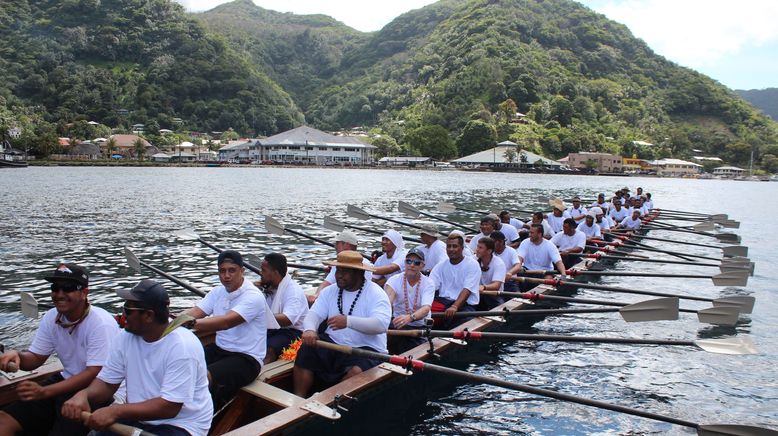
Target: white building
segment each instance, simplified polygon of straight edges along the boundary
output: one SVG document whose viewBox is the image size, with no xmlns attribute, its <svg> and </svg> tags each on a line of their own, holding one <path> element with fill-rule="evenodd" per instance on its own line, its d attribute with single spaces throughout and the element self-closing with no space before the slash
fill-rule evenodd
<svg viewBox="0 0 778 436">
<path fill-rule="evenodd" d="M 306 126 L 302 126 L 264 139 L 251 140 L 248 146 L 251 159 L 257 161 L 269 160 L 284 163 L 303 162 L 321 165 L 331 163 L 367 164 L 373 162 L 373 154 L 376 147 L 352 136 L 337 136 Z"/>
<path fill-rule="evenodd" d="M 743 175 L 746 170 L 738 167 L 730 166 L 722 166 L 714 169 L 712 173 L 716 176 L 729 177 L 735 177 Z"/>
<path fill-rule="evenodd" d="M 496 147 L 485 150 L 451 161 L 451 163 L 458 165 L 476 165 L 497 167 L 516 168 L 527 168 L 566 169 L 567 167 L 561 163 L 524 150 L 518 153 L 515 145 L 499 145 Z"/>
<path fill-rule="evenodd" d="M 702 165 L 691 162 L 678 159 L 668 158 L 648 162 L 652 167 L 656 169 L 657 175 L 662 176 L 678 177 L 689 176 L 693 176 L 698 174 L 702 171 L 703 167 Z"/>
<path fill-rule="evenodd" d="M 400 156 L 388 156 L 382 158 L 378 161 L 379 165 L 386 166 L 406 166 L 427 165 L 432 164 L 432 158 L 428 157 Z"/>
</svg>

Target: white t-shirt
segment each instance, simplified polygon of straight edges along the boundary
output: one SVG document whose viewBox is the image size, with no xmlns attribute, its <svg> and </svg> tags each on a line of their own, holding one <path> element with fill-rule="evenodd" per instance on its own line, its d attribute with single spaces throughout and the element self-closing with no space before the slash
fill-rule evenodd
<svg viewBox="0 0 778 436">
<path fill-rule="evenodd" d="M 517 231 L 523 228 L 524 224 L 524 222 L 512 216 L 509 220 L 509 224 L 514 227 Z"/>
<path fill-rule="evenodd" d="M 627 211 L 624 207 L 617 211 L 615 207 L 614 207 L 609 210 L 608 215 L 612 218 L 614 222 L 620 222 L 625 218 L 631 215 L 631 213 Z"/>
<path fill-rule="evenodd" d="M 494 255 L 500 257 L 504 264 L 506 268 L 506 274 L 512 267 L 518 263 L 518 255 L 516 249 L 510 246 L 506 246 L 502 253 L 498 253 L 494 252 Z"/>
<path fill-rule="evenodd" d="M 576 217 L 581 215 L 585 215 L 587 212 L 587 208 L 582 205 L 578 208 L 570 207 L 567 209 L 567 213 L 568 213 L 570 217 Z M 576 219 L 576 222 L 580 222 L 585 218 L 583 217 Z"/>
<path fill-rule="evenodd" d="M 579 224 L 577 228 L 580 231 L 584 233 L 587 238 L 601 237 L 601 227 L 595 222 L 590 226 L 588 226 L 585 220 Z"/>
<path fill-rule="evenodd" d="M 404 274 L 391 277 L 387 282 L 385 286 L 389 286 L 395 291 L 396 297 L 392 304 L 393 312 L 393 316 L 405 315 L 409 315 L 425 305 L 431 306 L 435 295 L 435 285 L 432 279 L 422 274 L 417 285 L 412 287 L 407 281 Z M 425 326 L 424 319 L 419 319 L 408 324 L 410 326 Z M 407 300 L 408 308 L 406 308 L 406 295 L 402 288 L 404 283 L 407 294 Z M 427 318 L 431 318 L 431 312 L 427 314 Z"/>
<path fill-rule="evenodd" d="M 486 235 L 482 233 L 478 233 L 478 234 L 472 237 L 469 243 L 467 248 L 471 251 L 471 255 L 475 253 L 476 252 L 478 240 L 488 235 Z"/>
<path fill-rule="evenodd" d="M 428 271 L 442 261 L 448 260 L 446 249 L 446 244 L 440 240 L 435 240 L 429 248 L 424 244 L 419 245 L 417 248 L 423 252 L 425 257 L 425 264 L 424 269 Z"/>
<path fill-rule="evenodd" d="M 386 292 L 379 286 L 371 281 L 366 281 L 359 298 L 354 305 L 353 312 L 349 315 L 350 309 L 359 292 L 344 291 L 342 299 L 343 314 L 347 316 L 347 324 L 352 324 L 348 318 L 356 317 L 377 319 L 383 327 L 383 333 L 369 334 L 363 333 L 351 327 L 335 330 L 328 326 L 326 332 L 335 343 L 355 347 L 368 347 L 379 352 L 386 352 L 386 332 L 391 320 L 391 306 Z M 317 331 L 321 321 L 326 320 L 341 313 L 337 305 L 339 292 L 338 284 L 333 284 L 323 289 L 311 308 L 304 322 L 304 330 L 310 330 Z"/>
<path fill-rule="evenodd" d="M 557 246 L 560 251 L 576 247 L 585 248 L 586 240 L 586 235 L 581 231 L 576 229 L 573 235 L 569 236 L 563 232 L 557 233 L 551 240 L 552 243 Z"/>
<path fill-rule="evenodd" d="M 562 230 L 563 223 L 566 218 L 571 218 L 567 210 L 562 213 L 562 216 L 558 217 L 554 216 L 553 213 L 549 213 L 546 218 L 554 233 L 555 234 Z"/>
<path fill-rule="evenodd" d="M 302 330 L 303 326 L 303 321 L 309 310 L 306 296 L 300 285 L 287 274 L 279 284 L 278 288 L 274 293 L 266 295 L 267 303 L 274 315 L 283 313 L 290 320 L 291 325 L 285 328 L 290 328 Z"/>
<path fill-rule="evenodd" d="M 402 273 L 405 269 L 405 264 L 406 250 L 402 250 L 396 247 L 394 254 L 391 258 L 387 256 L 387 253 L 382 254 L 375 262 L 375 267 L 381 267 L 388 266 L 394 264 L 399 266 L 399 270 L 386 275 L 373 274 L 374 278 L 379 279 L 384 278 L 388 278 L 397 274 Z"/>
<path fill-rule="evenodd" d="M 221 316 L 230 311 L 236 312 L 245 322 L 226 330 L 217 331 L 215 344 L 224 350 L 243 353 L 251 356 L 261 364 L 266 354 L 266 336 L 268 325 L 266 317 L 266 310 L 270 311 L 263 294 L 248 280 L 244 278 L 243 284 L 236 290 L 229 293 L 223 285 L 215 286 L 197 305 L 206 315 Z"/>
<path fill-rule="evenodd" d="M 633 220 L 631 216 L 628 217 L 623 219 L 620 223 L 621 226 L 627 229 L 639 229 L 642 224 L 641 220 L 638 218 L 637 220 Z"/>
<path fill-rule="evenodd" d="M 506 236 L 506 242 L 509 244 L 519 239 L 519 234 L 515 227 L 508 225 L 503 224 L 499 230 Z"/>
<path fill-rule="evenodd" d="M 466 301 L 467 304 L 474 306 L 478 304 L 480 300 L 479 290 L 481 273 L 479 264 L 472 256 L 465 256 L 464 259 L 455 265 L 448 261 L 439 263 L 432 271 L 430 275 L 434 282 L 440 297 L 456 300 L 463 289 L 467 289 L 471 292 Z"/>
<path fill-rule="evenodd" d="M 605 215 L 600 222 L 595 224 L 599 225 L 601 231 L 605 230 L 609 230 L 613 225 L 609 216 Z"/>
<path fill-rule="evenodd" d="M 504 262 L 497 256 L 493 254 L 491 262 L 490 262 L 486 271 L 481 271 L 480 284 L 483 285 L 487 285 L 495 281 L 501 282 L 498 292 L 504 290 L 504 285 L 506 273 L 506 267 Z"/>
<path fill-rule="evenodd" d="M 610 206 L 610 203 L 605 202 L 601 203 L 595 202 L 590 205 L 590 209 L 594 207 L 599 207 L 604 211 L 602 212 L 607 213 Z"/>
<path fill-rule="evenodd" d="M 550 239 L 556 233 L 548 222 L 548 220 L 544 219 L 541 224 L 542 224 L 543 228 L 543 237 L 547 239 Z"/>
<path fill-rule="evenodd" d="M 336 284 L 336 279 L 335 274 L 337 267 L 332 265 L 330 271 L 324 280 L 330 284 Z M 363 273 L 366 281 L 371 281 L 373 277 L 372 272 L 367 270 Z M 368 260 L 363 258 L 362 264 L 371 267 L 374 265 Z"/>
<path fill-rule="evenodd" d="M 156 398 L 183 404 L 177 416 L 169 419 L 143 421 L 152 425 L 171 425 L 185 429 L 194 436 L 207 435 L 213 416 L 213 407 L 208 387 L 207 371 L 203 347 L 198 338 L 190 331 L 184 328 L 178 328 L 155 342 L 147 342 L 140 336 L 124 331 L 118 334 L 110 351 L 110 356 L 97 377 L 108 384 L 117 384 L 126 381 L 127 403 L 138 403 Z"/>
<path fill-rule="evenodd" d="M 645 206 L 650 210 L 654 208 L 653 201 L 651 200 L 647 200 L 644 202 L 644 206 Z"/>
<path fill-rule="evenodd" d="M 528 238 L 521 243 L 517 251 L 520 258 L 523 259 L 523 266 L 529 270 L 550 270 L 554 269 L 554 264 L 562 259 L 557 248 L 551 241 L 543 239 L 540 243 L 536 245 Z"/>
<path fill-rule="evenodd" d="M 108 357 L 111 344 L 120 329 L 115 319 L 103 309 L 94 306 L 90 306 L 89 312 L 84 320 L 73 329 L 63 328 L 55 323 L 58 312 L 54 309 L 48 310 L 44 315 L 29 350 L 37 355 L 48 356 L 56 352 L 63 366 L 62 377 L 67 379 L 82 372 L 89 366 L 103 366 Z"/>
</svg>

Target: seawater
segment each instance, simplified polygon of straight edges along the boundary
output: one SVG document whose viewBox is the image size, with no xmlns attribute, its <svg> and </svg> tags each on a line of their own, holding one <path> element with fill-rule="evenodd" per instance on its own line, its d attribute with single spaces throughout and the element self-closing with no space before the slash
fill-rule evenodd
<svg viewBox="0 0 778 436">
<path fill-rule="evenodd" d="M 0 342 L 9 347 L 26 347 L 31 341 L 37 324 L 22 317 L 19 308 L 19 291 L 31 292 L 43 303 L 49 302 L 48 284 L 40 278 L 61 260 L 83 264 L 91 271 L 91 302 L 116 313 L 121 307 L 114 290 L 132 285 L 152 272 L 137 273 L 128 266 L 122 249 L 129 247 L 139 258 L 206 290 L 218 283 L 215 264 L 216 253 L 203 245 L 176 237 L 177 230 L 192 229 L 211 243 L 259 255 L 272 251 L 282 252 L 295 262 L 319 265 L 334 256 L 333 249 L 292 235 L 280 237 L 265 232 L 264 216 L 272 216 L 289 227 L 328 240 L 335 234 L 321 226 L 325 215 L 383 231 L 392 227 L 415 236 L 413 229 L 378 220 L 358 222 L 346 215 L 346 204 L 353 204 L 375 214 L 418 223 L 433 222 L 448 230 L 448 225 L 428 219 L 413 220 L 398 213 L 397 203 L 400 199 L 434 215 L 439 200 L 478 210 L 507 208 L 533 210 L 546 207 L 541 198 L 552 196 L 594 198 L 598 192 L 609 194 L 627 184 L 633 191 L 638 185 L 653 194 L 657 207 L 725 214 L 743 223 L 737 231 L 756 266 L 756 274 L 744 288 L 717 288 L 708 280 L 660 278 L 603 278 L 600 283 L 715 298 L 730 295 L 753 295 L 758 299 L 753 314 L 743 316 L 736 327 L 714 327 L 697 323 L 693 315 L 681 313 L 681 320 L 628 324 L 613 314 L 547 317 L 529 330 L 552 334 L 603 335 L 638 338 L 696 339 L 751 335 L 761 353 L 755 356 L 724 356 L 681 347 L 602 345 L 506 341 L 464 349 L 451 364 L 478 373 L 554 389 L 703 423 L 737 423 L 778 427 L 778 386 L 775 361 L 778 357 L 778 303 L 774 300 L 778 274 L 774 268 L 778 240 L 773 223 L 778 210 L 772 196 L 778 194 L 778 184 L 761 182 L 430 171 L 252 168 L 133 168 L 35 167 L 0 171 L 3 205 L 0 211 Z M 371 423 L 371 432 L 401 434 L 691 434 L 689 429 L 621 414 L 541 398 L 489 386 L 453 383 L 433 391 L 414 409 Z M 711 248 L 648 242 L 657 247 L 718 257 L 717 242 L 675 232 L 655 231 L 650 235 L 681 240 L 710 242 Z M 716 273 L 714 268 L 620 262 L 611 270 Z M 198 297 L 169 283 L 174 308 L 189 308 Z M 646 297 L 580 290 L 577 296 L 635 302 Z M 304 284 L 317 285 L 323 277 L 320 273 L 299 270 L 295 277 Z M 478 215 L 458 211 L 445 217 L 477 227 Z M 380 249 L 378 236 L 358 232 L 363 250 Z M 706 303 L 682 302 L 682 307 L 705 308 Z M 347 429 L 346 433 L 365 433 L 363 427 Z"/>
</svg>

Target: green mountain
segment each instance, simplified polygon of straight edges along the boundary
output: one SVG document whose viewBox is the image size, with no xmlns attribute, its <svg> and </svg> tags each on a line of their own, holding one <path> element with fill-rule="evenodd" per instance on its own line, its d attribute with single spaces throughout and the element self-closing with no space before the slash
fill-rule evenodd
<svg viewBox="0 0 778 436">
<path fill-rule="evenodd" d="M 736 90 L 737 94 L 750 103 L 761 110 L 768 115 L 774 120 L 778 120 L 778 88 L 765 88 L 767 89 Z"/>
<path fill-rule="evenodd" d="M 302 122 L 302 116 L 287 93 L 251 63 L 240 56 L 220 38 L 211 34 L 179 5 L 168 0 L 37 0 L 6 0 L 0 3 L 0 107 L 8 118 L 17 117 L 5 124 L 36 124 L 31 130 L 40 129 L 40 122 L 60 123 L 60 135 L 64 124 L 80 119 L 96 120 L 111 126 L 129 126 L 134 123 L 144 123 L 155 128 L 173 128 L 173 118 L 182 118 L 185 127 L 205 131 L 234 129 L 243 133 L 270 134 L 288 129 Z"/>
</svg>

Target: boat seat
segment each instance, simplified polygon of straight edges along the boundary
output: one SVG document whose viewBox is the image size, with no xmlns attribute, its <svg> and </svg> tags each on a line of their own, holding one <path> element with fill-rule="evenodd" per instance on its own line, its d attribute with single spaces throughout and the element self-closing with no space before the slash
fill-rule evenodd
<svg viewBox="0 0 778 436">
<path fill-rule="evenodd" d="M 287 391 L 266 383 L 263 381 L 256 380 L 248 385 L 243 387 L 242 390 L 269 402 L 282 407 L 290 407 L 298 403 L 307 401 L 305 399 Z"/>
</svg>

